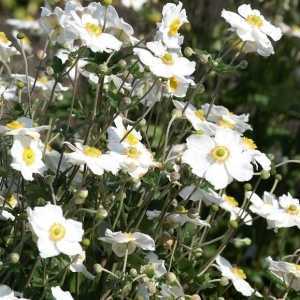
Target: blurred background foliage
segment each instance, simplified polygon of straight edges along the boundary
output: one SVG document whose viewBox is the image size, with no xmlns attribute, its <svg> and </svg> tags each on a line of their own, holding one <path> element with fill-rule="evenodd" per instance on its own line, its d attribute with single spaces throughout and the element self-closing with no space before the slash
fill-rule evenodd
<svg viewBox="0 0 300 300">
<path fill-rule="evenodd" d="M 238 72 L 217 74 L 223 79 L 219 84 L 217 75 L 213 71 L 204 83 L 207 92 L 196 96 L 193 101 L 198 107 L 205 101 L 209 101 L 209 95 L 214 92 L 217 84 L 219 88 L 215 104 L 221 104 L 238 113 L 250 113 L 250 121 L 254 130 L 250 134 L 262 151 L 274 154 L 276 163 L 286 159 L 300 159 L 300 51 L 300 0 L 280 0 L 258 1 L 248 1 L 253 6 L 261 10 L 265 16 L 272 20 L 277 25 L 284 23 L 293 29 L 293 34 L 285 35 L 275 46 L 276 54 L 268 58 L 263 58 L 257 55 L 248 55 L 238 59 L 244 63 L 244 69 Z M 248 2 L 229 0 L 183 0 L 184 6 L 187 10 L 190 24 L 184 27 L 185 43 L 195 49 L 204 50 L 214 55 L 222 51 L 228 34 L 228 26 L 220 16 L 222 8 L 236 10 L 237 6 Z M 241 251 L 240 258 L 241 263 L 249 263 L 253 272 L 251 279 L 257 281 L 258 288 L 265 285 L 266 281 L 271 279 L 265 274 L 258 273 L 263 260 L 267 255 L 280 256 L 290 254 L 300 247 L 298 229 L 281 230 L 276 236 L 272 231 L 266 229 L 266 223 L 260 220 L 255 223 L 255 230 L 246 228 L 240 236 L 249 236 L 253 241 L 252 246 L 245 252 Z M 137 33 L 153 33 L 155 23 L 159 20 L 162 5 L 169 1 L 149 1 L 141 12 L 137 12 L 121 7 L 117 0 L 113 0 L 114 5 L 120 6 L 120 15 L 132 24 Z M 39 0 L 0 0 L 1 22 L 3 26 L 5 17 L 28 18 L 37 18 L 43 1 Z M 299 165 L 288 165 L 278 170 L 283 177 L 275 193 L 279 195 L 288 191 L 295 197 L 300 197 L 300 172 Z M 270 190 L 274 180 L 264 181 L 259 191 Z M 206 66 L 200 62 L 200 69 L 195 76 L 198 80 Z M 63 5 L 64 1 L 48 0 L 50 5 Z M 229 252 L 225 256 L 236 260 L 236 253 Z M 236 186 L 232 185 L 232 192 L 241 192 Z M 300 299 L 296 294 L 291 294 L 291 299 Z M 209 252 L 203 255 L 212 256 Z"/>
</svg>

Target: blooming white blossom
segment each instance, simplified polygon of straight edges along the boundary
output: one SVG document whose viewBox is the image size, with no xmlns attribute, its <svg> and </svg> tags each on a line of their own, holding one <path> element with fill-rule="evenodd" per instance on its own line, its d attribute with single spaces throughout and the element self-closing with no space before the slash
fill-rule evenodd
<svg viewBox="0 0 300 300">
<path fill-rule="evenodd" d="M 276 261 L 271 258 L 272 257 L 267 257 L 266 260 L 267 261 L 269 265 L 269 269 L 273 275 L 274 275 L 283 282 L 286 286 L 295 290 L 296 291 L 300 291 L 300 266 L 299 264 L 291 263 L 284 261 Z"/>
<path fill-rule="evenodd" d="M 179 31 L 183 24 L 187 23 L 188 21 L 185 8 L 184 10 L 181 1 L 177 5 L 172 3 L 168 3 L 163 7 L 162 14 L 162 20 L 160 24 L 158 24 L 158 36 L 162 35 L 161 36 L 163 43 L 169 48 L 180 48 L 183 42 L 183 36 L 179 35 Z"/>
<path fill-rule="evenodd" d="M 182 161 L 187 164 L 192 168 L 192 173 L 202 178 L 204 178 L 213 185 L 217 189 L 223 189 L 235 179 L 241 182 L 250 180 L 254 174 L 251 162 L 251 156 L 243 150 L 242 140 L 239 134 L 229 129 L 217 128 L 215 138 L 204 135 L 192 135 L 187 138 L 187 149 L 183 154 Z"/>
<path fill-rule="evenodd" d="M 104 171 L 109 171 L 116 175 L 120 167 L 120 163 L 121 161 L 120 156 L 112 152 L 104 153 L 98 148 L 92 146 L 84 145 L 81 143 L 75 143 L 75 147 L 71 144 L 66 142 L 66 145 L 74 152 L 65 154 L 66 159 L 76 165 L 84 166 L 85 164 L 90 169 L 93 174 L 99 175 L 103 175 Z"/>
<path fill-rule="evenodd" d="M 129 233 L 117 232 L 113 232 L 109 229 L 106 229 L 105 233 L 105 237 L 99 239 L 103 241 L 112 244 L 112 249 L 115 254 L 119 257 L 125 256 L 127 250 L 128 251 L 128 255 L 132 254 L 136 249 L 138 247 L 144 250 L 153 251 L 155 250 L 155 243 L 153 239 L 148 235 L 139 232 Z"/>
<path fill-rule="evenodd" d="M 71 272 L 80 273 L 81 273 L 88 279 L 92 280 L 96 277 L 89 272 L 84 264 L 85 258 L 86 260 L 86 254 L 83 250 L 81 254 L 77 254 L 76 256 L 72 257 L 72 262 L 70 266 L 70 268 Z"/>
<path fill-rule="evenodd" d="M 263 297 L 260 293 L 255 291 L 249 284 L 246 280 L 247 277 L 245 272 L 241 268 L 234 266 L 231 265 L 230 262 L 223 257 L 219 255 L 218 255 L 216 259 L 217 267 L 224 277 L 225 277 L 231 281 L 235 289 L 243 295 L 247 297 L 254 295 L 258 297 Z"/>
<path fill-rule="evenodd" d="M 45 165 L 42 160 L 42 156 L 43 150 L 41 143 L 38 139 L 33 139 L 27 136 L 18 136 L 14 138 L 13 146 L 10 151 L 12 158 L 11 167 L 16 170 L 20 171 L 25 180 L 33 181 L 33 174 L 37 173 L 38 174 L 42 174 L 46 169 Z"/>
<path fill-rule="evenodd" d="M 172 95 L 176 97 L 181 98 L 185 97 L 188 89 L 190 85 L 195 85 L 195 82 L 190 78 L 181 77 L 176 75 L 173 76 L 167 80 L 166 84 L 167 92 Z"/>
<path fill-rule="evenodd" d="M 29 300 L 22 297 L 22 294 L 15 292 L 8 286 L 6 285 L 0 284 L 0 300 Z"/>
<path fill-rule="evenodd" d="M 12 56 L 18 55 L 20 54 L 18 50 L 14 47 L 12 45 L 11 41 L 9 40 L 4 32 L 0 32 L 0 61 L 4 62 L 5 63 L 9 63 Z"/>
<path fill-rule="evenodd" d="M 145 3 L 147 3 L 148 0 L 121 0 L 122 5 L 126 6 L 124 7 L 132 8 L 136 11 L 142 10 L 141 9 Z"/>
<path fill-rule="evenodd" d="M 256 52 L 263 56 L 269 56 L 275 53 L 271 42 L 268 37 L 269 36 L 274 41 L 280 40 L 282 33 L 280 28 L 276 27 L 269 22 L 261 15 L 260 11 L 251 8 L 251 5 L 247 4 L 244 4 L 238 7 L 238 14 L 236 13 L 225 10 L 222 11 L 222 17 L 230 24 L 232 28 L 237 34 L 244 43 L 245 41 L 245 50 L 249 52 Z"/>
<path fill-rule="evenodd" d="M 32 119 L 25 117 L 21 117 L 17 119 L 7 123 L 4 125 L 0 125 L 0 134 L 3 134 L 15 136 L 30 136 L 31 138 L 38 139 L 40 136 L 39 132 L 43 130 L 45 130 L 49 128 L 49 126 L 42 126 L 34 127 L 34 125 Z"/>
<path fill-rule="evenodd" d="M 148 66 L 151 72 L 155 75 L 159 77 L 170 78 L 176 76 L 180 77 L 184 77 L 189 76 L 193 74 L 195 70 L 196 63 L 191 61 L 175 52 L 170 52 L 167 47 L 163 45 L 161 41 L 155 41 L 146 43 L 147 49 L 137 48 L 134 49 L 134 53 L 138 56 L 140 60 L 144 65 Z"/>
<path fill-rule="evenodd" d="M 214 123 L 207 121 L 205 111 L 202 109 L 197 109 L 196 107 L 189 103 L 182 102 L 175 100 L 173 102 L 175 106 L 182 114 L 182 111 L 184 115 L 192 125 L 195 130 L 202 132 L 209 135 L 214 135 L 217 127 Z"/>
<path fill-rule="evenodd" d="M 136 179 L 140 178 L 147 173 L 150 167 L 156 167 L 157 163 L 155 162 L 151 153 L 141 142 L 141 134 L 134 129 L 130 126 L 125 127 L 123 124 L 123 120 L 121 116 L 116 117 L 114 122 L 117 127 L 112 127 L 108 128 L 108 148 L 113 152 L 118 153 L 121 160 L 121 167 L 131 176 Z"/>
<path fill-rule="evenodd" d="M 202 106 L 202 108 L 205 113 L 205 115 L 208 115 L 207 120 L 215 123 L 219 126 L 224 128 L 228 128 L 236 131 L 240 133 L 243 133 L 248 130 L 252 130 L 252 128 L 248 123 L 249 119 L 249 115 L 247 114 L 236 115 L 231 112 L 226 108 L 223 106 L 215 105 L 211 105 L 207 103 Z"/>
<path fill-rule="evenodd" d="M 71 294 L 71 293 L 67 291 L 64 291 L 58 286 L 54 287 L 52 287 L 51 290 L 53 296 L 55 300 L 72 300 L 74 299 Z"/>
<path fill-rule="evenodd" d="M 82 227 L 82 223 L 71 219 L 67 219 L 63 216 L 63 212 L 61 206 L 53 205 L 48 203 L 48 204 L 42 207 L 35 207 L 34 209 L 28 208 L 27 210 L 29 222 L 34 233 L 37 237 L 37 244 L 41 258 L 46 258 L 56 256 L 62 253 L 69 256 L 73 256 L 82 254 L 82 249 L 80 243 L 82 239 L 84 232 Z"/>
</svg>

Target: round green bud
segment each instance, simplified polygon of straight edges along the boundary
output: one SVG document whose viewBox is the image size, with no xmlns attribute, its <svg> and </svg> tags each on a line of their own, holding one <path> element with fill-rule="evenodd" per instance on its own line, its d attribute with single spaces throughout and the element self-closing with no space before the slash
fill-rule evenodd
<svg viewBox="0 0 300 300">
<path fill-rule="evenodd" d="M 252 244 L 252 240 L 249 238 L 245 238 L 244 241 L 245 246 L 250 246 Z"/>
<path fill-rule="evenodd" d="M 96 215 L 96 219 L 99 220 L 105 219 L 108 215 L 108 213 L 106 209 L 102 206 L 101 205 L 97 211 Z"/>
<path fill-rule="evenodd" d="M 17 39 L 21 40 L 25 38 L 25 34 L 21 32 L 18 32 L 17 35 Z"/>
<path fill-rule="evenodd" d="M 171 285 L 177 283 L 177 279 L 176 275 L 172 272 L 168 272 L 167 274 L 166 272 L 166 279 L 167 283 Z"/>
<path fill-rule="evenodd" d="M 125 69 L 127 67 L 127 63 L 126 60 L 122 59 L 118 62 L 118 65 L 121 69 Z"/>
<path fill-rule="evenodd" d="M 9 255 L 9 259 L 10 263 L 15 264 L 17 264 L 18 263 L 20 259 L 20 255 L 18 253 L 14 252 L 10 254 Z"/>
<path fill-rule="evenodd" d="M 114 1 L 110 0 L 103 0 L 103 4 L 106 6 L 112 5 L 112 2 Z"/>
<path fill-rule="evenodd" d="M 138 273 L 136 269 L 135 268 L 131 268 L 129 272 L 130 276 L 135 277 L 139 274 Z"/>
<path fill-rule="evenodd" d="M 91 243 L 90 239 L 86 238 L 82 240 L 82 245 L 86 248 L 88 248 L 91 244 Z"/>
<path fill-rule="evenodd" d="M 261 179 L 265 180 L 269 179 L 271 175 L 270 172 L 263 170 L 260 175 L 261 177 Z"/>
<path fill-rule="evenodd" d="M 229 223 L 229 227 L 234 228 L 232 229 L 237 229 L 239 225 L 237 221 L 235 220 L 230 220 Z"/>
<path fill-rule="evenodd" d="M 100 264 L 94 264 L 93 268 L 95 272 L 95 273 L 100 274 L 102 272 L 103 268 Z"/>
<path fill-rule="evenodd" d="M 23 82 L 19 80 L 16 82 L 17 89 L 18 88 L 19 89 L 23 89 L 25 86 L 24 82 Z"/>
<path fill-rule="evenodd" d="M 87 189 L 82 189 L 77 193 L 78 197 L 79 197 L 83 199 L 86 199 L 87 198 L 89 193 Z"/>
<path fill-rule="evenodd" d="M 214 203 L 211 207 L 212 211 L 216 212 L 219 211 L 219 206 L 215 204 Z"/>
<path fill-rule="evenodd" d="M 252 185 L 250 183 L 246 183 L 245 185 L 244 183 L 244 190 L 247 191 L 252 191 Z"/>
<path fill-rule="evenodd" d="M 226 286 L 230 283 L 229 282 L 228 278 L 224 277 L 221 277 L 220 281 L 220 285 L 222 286 Z"/>
<path fill-rule="evenodd" d="M 146 126 L 147 122 L 144 118 L 139 122 L 139 126 L 141 127 Z"/>
<path fill-rule="evenodd" d="M 281 174 L 276 174 L 275 178 L 276 178 L 277 181 L 281 181 L 283 179 Z"/>
<path fill-rule="evenodd" d="M 109 70 L 107 64 L 103 63 L 105 64 L 100 64 L 98 67 L 98 69 L 99 73 L 104 74 L 106 74 L 108 71 Z"/>
<path fill-rule="evenodd" d="M 190 47 L 186 47 L 184 50 L 184 55 L 189 58 L 190 57 L 191 57 L 195 54 L 194 50 Z"/>
<path fill-rule="evenodd" d="M 202 256 L 203 254 L 203 249 L 198 247 L 198 248 L 193 249 L 193 252 L 194 256 L 198 258 Z"/>
</svg>

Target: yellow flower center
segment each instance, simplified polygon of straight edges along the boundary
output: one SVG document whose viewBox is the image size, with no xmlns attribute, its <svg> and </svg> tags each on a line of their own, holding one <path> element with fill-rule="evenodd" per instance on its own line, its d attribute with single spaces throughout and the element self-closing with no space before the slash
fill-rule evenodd
<svg viewBox="0 0 300 300">
<path fill-rule="evenodd" d="M 38 78 L 37 82 L 41 83 L 42 84 L 47 84 L 49 81 L 47 76 L 42 76 Z"/>
<path fill-rule="evenodd" d="M 240 279 L 246 279 L 247 277 L 245 273 L 242 269 L 237 267 L 233 267 L 231 270 L 234 275 Z"/>
<path fill-rule="evenodd" d="M 5 33 L 4 32 L 0 32 L 0 43 L 7 44 L 11 43 L 10 42 L 7 37 Z"/>
<path fill-rule="evenodd" d="M 205 119 L 205 112 L 204 111 L 200 109 L 201 110 L 196 110 L 194 113 L 196 117 L 200 119 L 202 121 L 206 120 Z"/>
<path fill-rule="evenodd" d="M 97 157 L 101 156 L 102 153 L 101 150 L 95 147 L 85 146 L 83 150 L 83 153 L 87 156 L 97 158 Z"/>
<path fill-rule="evenodd" d="M 10 206 L 8 207 L 12 208 L 16 207 L 17 203 L 17 201 L 16 197 L 12 194 L 10 195 L 6 198 L 6 203 Z"/>
<path fill-rule="evenodd" d="M 132 133 L 129 133 L 126 137 L 126 139 L 127 143 L 133 146 L 138 144 L 139 143 L 139 139 L 133 134 L 135 133 L 130 132 Z"/>
<path fill-rule="evenodd" d="M 58 223 L 55 223 L 50 227 L 49 232 L 49 236 L 50 240 L 54 241 L 55 242 L 62 240 L 64 238 L 66 231 L 63 225 L 62 225 Z"/>
<path fill-rule="evenodd" d="M 13 121 L 9 123 L 6 124 L 6 127 L 12 130 L 17 129 L 24 128 L 24 125 L 20 122 L 16 120 L 14 121 Z"/>
<path fill-rule="evenodd" d="M 258 28 L 261 28 L 263 25 L 263 20 L 260 16 L 254 15 L 250 15 L 246 18 L 246 22 L 249 24 Z"/>
<path fill-rule="evenodd" d="M 218 162 L 223 162 L 227 160 L 230 154 L 230 153 L 227 147 L 223 146 L 217 146 L 211 151 L 211 155 L 214 160 Z"/>
<path fill-rule="evenodd" d="M 24 147 L 23 154 L 23 160 L 27 166 L 29 166 L 33 164 L 35 160 L 35 154 L 33 150 L 29 147 L 25 148 Z"/>
<path fill-rule="evenodd" d="M 257 147 L 255 143 L 252 139 L 244 137 L 243 138 L 243 143 L 246 147 L 247 148 L 253 150 L 257 149 Z"/>
<path fill-rule="evenodd" d="M 180 28 L 182 24 L 179 18 L 175 18 L 170 24 L 169 27 L 168 35 L 172 36 L 176 36 L 177 35 Z"/>
<path fill-rule="evenodd" d="M 220 126 L 224 128 L 234 129 L 232 128 L 234 128 L 236 123 L 231 119 L 225 116 L 222 116 L 219 121 L 218 124 Z"/>
<path fill-rule="evenodd" d="M 88 33 L 93 36 L 98 37 L 102 34 L 103 30 L 101 26 L 98 25 L 93 23 L 88 22 L 85 24 L 85 28 Z"/>
<path fill-rule="evenodd" d="M 163 63 L 167 65 L 171 65 L 174 64 L 174 60 L 172 54 L 168 52 L 164 54 L 161 59 L 162 59 Z"/>
<path fill-rule="evenodd" d="M 138 150 L 136 150 L 138 149 L 134 147 L 130 147 L 128 148 L 126 153 L 128 157 L 135 159 L 139 157 L 140 154 Z"/>
<path fill-rule="evenodd" d="M 300 210 L 299 206 L 295 205 L 296 204 L 291 204 L 291 206 L 290 204 L 286 210 L 287 213 L 291 215 L 296 215 L 300 214 Z"/>
<path fill-rule="evenodd" d="M 231 196 L 226 195 L 224 196 L 223 197 L 223 198 L 229 205 L 233 207 L 237 207 L 239 203 L 238 202 L 235 198 Z"/>
<path fill-rule="evenodd" d="M 177 207 L 176 210 L 177 212 L 183 214 L 185 214 L 189 211 L 183 206 L 181 205 Z"/>
<path fill-rule="evenodd" d="M 300 271 L 300 264 L 294 264 L 295 267 L 297 271 Z"/>
<path fill-rule="evenodd" d="M 175 91 L 178 87 L 179 83 L 175 76 L 174 76 L 170 78 L 168 82 L 169 87 L 171 91 Z"/>
<path fill-rule="evenodd" d="M 136 240 L 135 239 L 132 233 L 125 233 L 126 236 L 128 240 L 128 242 L 132 241 Z"/>
</svg>

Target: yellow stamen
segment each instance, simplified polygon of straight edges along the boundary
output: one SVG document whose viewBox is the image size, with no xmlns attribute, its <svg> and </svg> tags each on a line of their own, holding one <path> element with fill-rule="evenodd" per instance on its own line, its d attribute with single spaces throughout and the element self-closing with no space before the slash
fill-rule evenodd
<svg viewBox="0 0 300 300">
<path fill-rule="evenodd" d="M 64 238 L 66 231 L 66 230 L 63 225 L 62 225 L 58 223 L 55 223 L 50 227 L 49 232 L 49 236 L 50 240 L 54 241 L 55 242 L 62 240 Z"/>
<path fill-rule="evenodd" d="M 249 24 L 258 28 L 261 28 L 263 25 L 263 20 L 260 16 L 254 15 L 250 15 L 246 18 L 246 22 Z"/>
<path fill-rule="evenodd" d="M 164 64 L 165 63 L 166 65 L 170 65 L 174 64 L 174 60 L 172 54 L 168 52 L 167 53 L 166 52 L 162 58 L 161 58 Z"/>
<path fill-rule="evenodd" d="M 135 159 L 139 157 L 140 154 L 138 150 L 136 150 L 138 149 L 134 147 L 130 147 L 128 148 L 126 153 L 128 157 Z"/>
<path fill-rule="evenodd" d="M 292 204 L 288 206 L 286 210 L 287 213 L 291 215 L 296 215 L 300 214 L 300 210 L 299 206 L 295 205 L 296 204 Z"/>
<path fill-rule="evenodd" d="M 168 35 L 172 36 L 176 36 L 177 35 L 179 30 L 182 25 L 182 24 L 179 18 L 178 17 L 176 18 L 170 23 L 169 28 Z"/>
<path fill-rule="evenodd" d="M 35 160 L 35 154 L 33 150 L 29 147 L 25 147 L 27 148 L 24 148 L 23 153 L 23 160 L 27 166 L 29 166 L 33 164 Z"/>
<path fill-rule="evenodd" d="M 132 241 L 136 240 L 135 239 L 132 233 L 125 233 L 126 237 L 128 238 L 129 242 Z"/>
<path fill-rule="evenodd" d="M 171 91 L 176 91 L 177 87 L 178 89 L 179 82 L 175 76 L 174 76 L 170 78 L 168 82 L 168 85 Z"/>
<path fill-rule="evenodd" d="M 253 150 L 257 149 L 257 147 L 255 143 L 252 139 L 244 137 L 243 138 L 243 143 L 246 147 L 247 148 Z"/>
<path fill-rule="evenodd" d="M 49 82 L 48 77 L 44 75 L 44 76 L 39 77 L 37 81 L 39 83 L 43 84 L 47 84 Z"/>
<path fill-rule="evenodd" d="M 129 133 L 126 137 L 126 139 L 127 143 L 133 146 L 138 144 L 139 143 L 139 139 L 133 134 L 135 133 L 130 132 L 132 133 Z"/>
<path fill-rule="evenodd" d="M 179 205 L 176 209 L 177 212 L 182 214 L 186 214 L 188 211 L 185 207 L 180 205 L 180 207 Z"/>
<path fill-rule="evenodd" d="M 4 32 L 0 32 L 0 43 L 7 44 L 11 43 L 10 42 L 5 33 Z"/>
<path fill-rule="evenodd" d="M 231 119 L 225 116 L 222 116 L 219 120 L 218 125 L 224 128 L 234 129 L 232 128 L 234 128 L 236 123 Z"/>
<path fill-rule="evenodd" d="M 93 36 L 98 37 L 102 34 L 103 30 L 101 26 L 98 25 L 93 23 L 88 22 L 85 24 L 85 28 L 88 33 Z"/>
<path fill-rule="evenodd" d="M 233 267 L 231 270 L 234 275 L 240 279 L 244 279 L 243 280 L 247 278 L 246 274 L 245 273 L 242 269 L 237 267 Z"/>
<path fill-rule="evenodd" d="M 202 121 L 206 120 L 205 119 L 205 112 L 204 111 L 200 109 L 201 110 L 196 110 L 194 113 L 196 117 L 200 119 Z"/>
<path fill-rule="evenodd" d="M 101 156 L 102 153 L 100 149 L 94 147 L 86 146 L 85 146 L 83 150 L 84 154 L 87 156 L 96 158 L 100 156 Z"/>
<path fill-rule="evenodd" d="M 211 151 L 211 155 L 214 160 L 221 163 L 227 160 L 230 154 L 230 153 L 227 147 L 223 146 L 217 146 Z"/>
<path fill-rule="evenodd" d="M 6 127 L 12 130 L 17 129 L 25 128 L 24 127 L 24 125 L 20 122 L 16 120 L 14 121 L 13 121 L 9 123 L 6 124 Z"/>
<path fill-rule="evenodd" d="M 229 205 L 233 207 L 237 207 L 239 203 L 238 202 L 235 198 L 231 196 L 226 195 L 224 196 L 223 197 L 223 198 Z"/>
<path fill-rule="evenodd" d="M 8 207 L 13 208 L 17 206 L 17 201 L 16 197 L 12 194 L 10 195 L 6 198 L 6 203 L 10 206 Z"/>
</svg>

